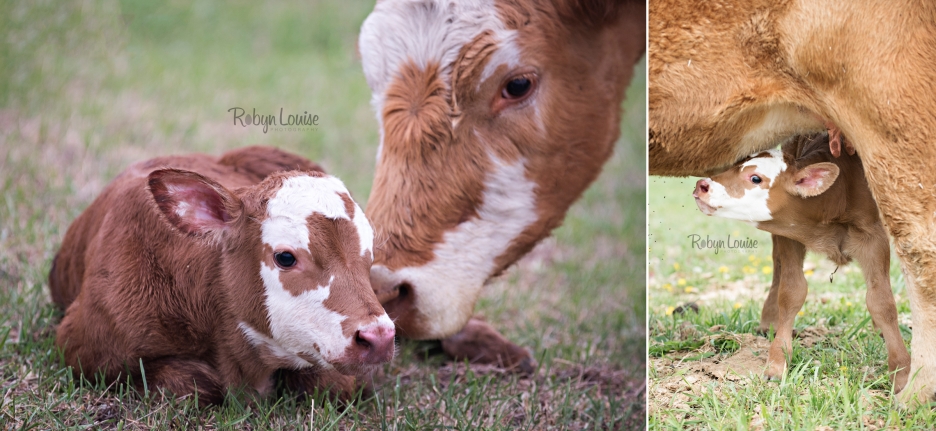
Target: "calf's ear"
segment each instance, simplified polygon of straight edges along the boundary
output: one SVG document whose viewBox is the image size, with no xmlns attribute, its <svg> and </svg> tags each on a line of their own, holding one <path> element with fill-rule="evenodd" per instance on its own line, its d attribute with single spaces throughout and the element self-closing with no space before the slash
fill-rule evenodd
<svg viewBox="0 0 936 431">
<path fill-rule="evenodd" d="M 823 162 L 810 165 L 802 169 L 793 176 L 793 187 L 796 193 L 803 197 L 812 197 L 822 194 L 830 188 L 837 178 L 840 172 L 838 166 L 833 163 L 827 162 Z"/>
<path fill-rule="evenodd" d="M 148 177 L 149 190 L 159 209 L 173 226 L 187 234 L 200 236 L 220 233 L 229 227 L 229 222 L 234 219 L 241 206 L 240 200 L 218 183 L 194 172 L 176 169 L 162 169 L 150 173 Z"/>
</svg>

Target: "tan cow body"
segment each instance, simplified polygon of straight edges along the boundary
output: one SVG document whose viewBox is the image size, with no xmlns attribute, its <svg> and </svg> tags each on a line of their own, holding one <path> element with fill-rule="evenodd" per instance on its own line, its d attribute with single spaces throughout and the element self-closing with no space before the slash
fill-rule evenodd
<svg viewBox="0 0 936 431">
<path fill-rule="evenodd" d="M 219 159 L 204 155 L 162 157 L 133 165 L 117 177 L 69 228 L 49 276 L 52 298 L 66 313 L 57 331 L 56 345 L 64 350 L 65 363 L 89 377 L 102 373 L 106 383 L 132 378 L 140 388 L 144 377 L 150 388 L 164 388 L 179 396 L 197 393 L 201 403 L 221 403 L 228 389 L 242 387 L 263 395 L 273 390 L 277 374 L 290 386 L 305 391 L 328 386 L 342 394 L 353 390 L 353 375 L 392 358 L 394 326 L 375 298 L 369 282 L 373 234 L 367 219 L 338 179 L 325 175 L 310 161 L 270 148 L 252 147 L 228 153 Z"/>
<path fill-rule="evenodd" d="M 802 270 L 806 249 L 823 254 L 838 265 L 845 265 L 854 259 L 860 264 L 867 286 L 867 305 L 875 326 L 881 329 L 887 347 L 889 367 L 897 392 L 905 386 L 909 372 L 910 359 L 898 326 L 897 311 L 890 285 L 890 252 L 888 238 L 864 176 L 861 162 L 857 155 L 832 156 L 828 134 L 822 133 L 814 137 L 799 136 L 784 144 L 782 152 L 777 150 L 759 153 L 744 159 L 725 172 L 699 181 L 693 194 L 700 209 L 705 214 L 747 221 L 772 234 L 774 278 L 761 316 L 760 331 L 767 332 L 772 326 L 777 333 L 770 347 L 766 376 L 779 379 L 786 369 L 786 358 L 792 353 L 792 334 L 794 319 L 806 300 L 807 284 Z"/>
<path fill-rule="evenodd" d="M 840 130 L 861 156 L 867 179 L 902 264 L 910 296 L 913 324 L 911 382 L 901 394 L 904 401 L 919 395 L 919 401 L 933 400 L 936 389 L 936 176 L 932 175 L 936 152 L 936 3 L 915 1 L 863 0 L 848 2 L 831 2 L 815 0 L 761 1 L 726 0 L 722 1 L 650 0 L 649 151 L 651 175 L 704 175 L 722 170 L 743 157 L 772 147 L 792 136 L 831 128 Z"/>
<path fill-rule="evenodd" d="M 561 223 L 568 208 L 597 176 L 619 135 L 620 109 L 626 87 L 645 48 L 645 2 L 638 1 L 383 0 L 362 25 L 359 48 L 381 131 L 377 168 L 367 212 L 386 243 L 377 249 L 371 277 L 376 293 L 404 336 L 416 339 L 435 339 L 452 336 L 462 330 L 471 316 L 483 284 L 510 266 Z M 482 334 L 462 334 L 454 340 L 500 339 Z M 467 331 L 484 331 L 489 326 L 476 320 Z M 465 351 L 454 345 L 451 351 Z"/>
</svg>

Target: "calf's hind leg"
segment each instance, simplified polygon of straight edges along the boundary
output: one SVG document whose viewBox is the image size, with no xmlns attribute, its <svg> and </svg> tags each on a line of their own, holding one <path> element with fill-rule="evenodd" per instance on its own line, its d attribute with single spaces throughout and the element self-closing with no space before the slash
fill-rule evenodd
<svg viewBox="0 0 936 431">
<path fill-rule="evenodd" d="M 880 329 L 884 339 L 888 355 L 888 366 L 894 386 L 895 393 L 901 391 L 907 383 L 910 369 L 910 357 L 902 338 L 897 321 L 898 316 L 889 277 L 889 264 L 890 250 L 883 227 L 879 227 L 879 232 L 873 236 L 874 240 L 869 243 L 861 244 L 856 244 L 854 256 L 861 266 L 867 287 L 866 300 L 868 309 L 875 326 Z"/>
<path fill-rule="evenodd" d="M 797 241 L 783 237 L 774 235 L 775 265 L 778 265 L 781 270 L 779 286 L 777 290 L 778 320 L 777 328 L 775 337 L 769 348 L 767 369 L 765 375 L 771 379 L 780 378 L 786 369 L 786 358 L 792 351 L 792 331 L 795 317 L 804 304 L 808 288 L 802 269 L 806 251 L 805 246 Z M 777 264 L 777 257 L 781 257 L 783 261 Z"/>
</svg>

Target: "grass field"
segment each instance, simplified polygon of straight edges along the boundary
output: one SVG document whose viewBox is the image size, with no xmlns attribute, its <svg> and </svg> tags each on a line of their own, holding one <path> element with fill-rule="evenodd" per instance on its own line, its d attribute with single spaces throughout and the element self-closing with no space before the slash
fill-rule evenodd
<svg viewBox="0 0 936 431">
<path fill-rule="evenodd" d="M 54 332 L 61 315 L 50 303 L 46 279 L 52 259 L 69 224 L 119 171 L 134 162 L 158 155 L 193 152 L 215 153 L 250 144 L 274 145 L 312 158 L 343 180 L 361 204 L 367 201 L 376 151 L 377 128 L 355 48 L 358 27 L 373 5 L 354 2 L 263 3 L 246 1 L 158 2 L 138 0 L 69 2 L 0 0 L 0 257 L 0 429 L 463 429 L 641 429 L 645 419 L 645 169 L 645 79 L 643 63 L 628 94 L 621 141 L 599 180 L 570 211 L 564 226 L 520 263 L 486 288 L 477 310 L 514 342 L 532 349 L 540 365 L 533 377 L 512 376 L 496 369 L 448 363 L 431 353 L 432 344 L 402 343 L 400 356 L 373 377 L 376 394 L 343 410 L 323 400 L 271 399 L 248 403 L 243 394 L 230 397 L 224 405 L 198 410 L 189 399 L 181 401 L 93 385 L 66 372 L 54 347 Z M 319 125 L 300 132 L 233 126 L 233 107 L 262 114 L 307 112 L 320 117 Z"/>
<path fill-rule="evenodd" d="M 887 377 L 887 361 L 883 341 L 873 327 L 864 302 L 865 286 L 857 263 L 835 270 L 835 265 L 820 255 L 808 254 L 805 269 L 810 291 L 803 309 L 796 321 L 797 336 L 787 374 L 780 382 L 767 382 L 761 375 L 765 367 L 769 339 L 755 334 L 772 275 L 770 235 L 742 222 L 705 216 L 697 209 L 691 195 L 696 178 L 651 178 L 648 187 L 648 278 L 649 348 L 650 354 L 648 399 L 649 429 L 787 430 L 934 429 L 936 417 L 931 409 L 899 410 Z M 910 314 L 904 282 L 896 258 L 892 257 L 891 278 L 900 316 L 900 327 L 909 348 Z M 716 240 L 756 239 L 756 247 L 720 249 L 693 247 L 693 235 Z"/>
</svg>

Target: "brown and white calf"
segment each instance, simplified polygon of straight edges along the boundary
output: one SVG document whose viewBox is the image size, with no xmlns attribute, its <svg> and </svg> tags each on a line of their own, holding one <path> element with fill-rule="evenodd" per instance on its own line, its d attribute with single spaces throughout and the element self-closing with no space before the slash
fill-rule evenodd
<svg viewBox="0 0 936 431">
<path fill-rule="evenodd" d="M 385 243 L 376 249 L 372 278 L 375 291 L 403 336 L 416 339 L 437 339 L 454 335 L 464 328 L 473 333 L 442 341 L 448 351 L 459 351 L 461 342 L 478 342 L 491 327 L 478 320 L 466 328 L 483 285 L 519 259 L 561 223 L 567 210 L 599 173 L 619 135 L 621 103 L 635 66 L 645 51 L 645 5 L 643 1 L 519 0 L 382 0 L 362 25 L 359 48 L 381 131 L 377 168 L 367 212 Z M 527 355 L 521 350 L 491 353 L 489 357 Z"/>
<path fill-rule="evenodd" d="M 369 281 L 373 238 L 371 225 L 339 179 L 318 172 L 318 167 L 307 160 L 271 148 L 253 147 L 228 153 L 219 159 L 204 155 L 161 157 L 133 165 L 117 177 L 69 228 L 50 274 L 50 289 L 54 302 L 66 311 L 57 333 L 56 344 L 64 350 L 65 363 L 89 377 L 102 372 L 106 383 L 132 376 L 140 386 L 143 372 L 149 387 L 164 388 L 179 396 L 197 393 L 202 403 L 220 403 L 229 388 L 245 388 L 265 395 L 275 387 L 274 375 L 282 376 L 286 385 L 307 391 L 318 385 L 343 393 L 353 389 L 353 375 L 392 358 L 395 328 L 375 297 Z"/>
<path fill-rule="evenodd" d="M 651 175 L 706 175 L 723 170 L 745 156 L 774 147 L 795 135 L 832 129 L 841 131 L 861 157 L 867 180 L 895 246 L 908 287 L 913 323 L 911 381 L 900 394 L 902 400 L 926 403 L 936 399 L 936 228 L 936 177 L 932 173 L 936 160 L 936 98 L 932 97 L 936 68 L 936 9 L 931 2 L 866 0 L 835 2 L 816 0 L 767 1 L 731 0 L 700 2 L 689 0 L 653 0 L 649 2 L 649 166 Z"/>
<path fill-rule="evenodd" d="M 807 283 L 802 269 L 806 250 L 822 253 L 839 266 L 855 260 L 860 264 L 867 286 L 866 302 L 875 326 L 882 330 L 888 354 L 888 363 L 897 392 L 905 386 L 909 372 L 910 358 L 898 327 L 896 309 L 889 278 L 890 251 L 888 239 L 863 173 L 862 164 L 858 156 L 846 154 L 836 158 L 831 154 L 828 133 L 822 133 L 812 137 L 800 136 L 785 144 L 782 150 L 764 151 L 744 159 L 723 173 L 698 181 L 693 195 L 700 210 L 705 214 L 744 221 L 772 234 L 773 250 L 773 281 L 761 315 L 760 330 L 767 331 L 771 325 L 777 332 L 769 350 L 766 376 L 778 379 L 786 369 L 786 358 L 791 352 L 793 323 L 806 298 Z"/>
</svg>

